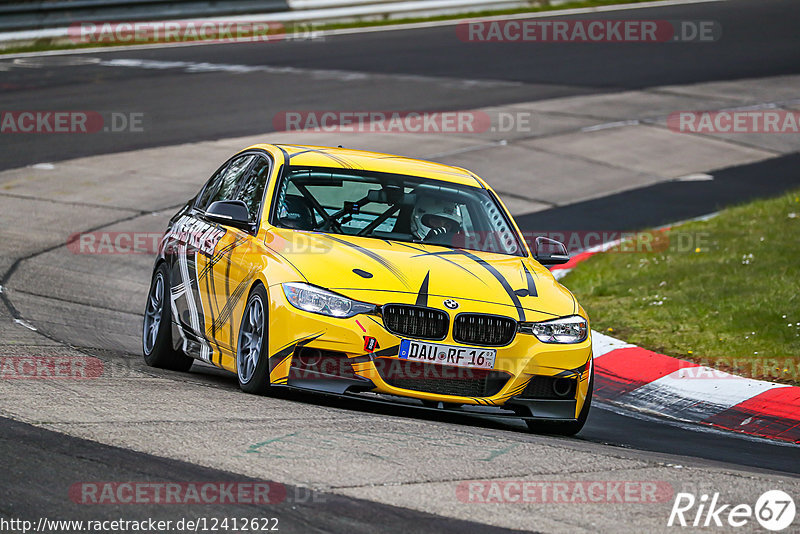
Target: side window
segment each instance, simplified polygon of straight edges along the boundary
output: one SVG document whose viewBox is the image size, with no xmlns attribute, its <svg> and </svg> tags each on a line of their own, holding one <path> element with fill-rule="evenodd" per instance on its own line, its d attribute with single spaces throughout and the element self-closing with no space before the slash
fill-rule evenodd
<svg viewBox="0 0 800 534">
<path fill-rule="evenodd" d="M 502 214 L 496 198 L 492 201 L 488 199 L 481 200 L 484 212 L 488 217 L 488 222 L 492 233 L 497 236 L 498 245 L 496 247 L 502 253 L 515 255 L 518 254 L 519 249 L 514 230 L 508 224 Z"/>
<path fill-rule="evenodd" d="M 243 201 L 247 206 L 250 218 L 253 222 L 257 221 L 260 213 L 264 191 L 270 172 L 270 166 L 269 162 L 266 158 L 259 156 L 255 156 L 257 159 L 249 172 L 241 175 L 236 192 L 235 199 Z"/>
<path fill-rule="evenodd" d="M 199 209 L 204 210 L 208 207 L 211 196 L 215 193 L 219 186 L 220 181 L 225 174 L 228 166 L 227 164 L 222 167 L 209 179 L 204 188 L 198 197 L 195 203 L 195 207 Z"/>
<path fill-rule="evenodd" d="M 235 200 L 235 191 L 240 179 L 256 156 L 251 154 L 242 156 L 233 160 L 224 173 L 215 192 L 203 208 L 204 209 L 214 202 L 226 200 Z"/>
</svg>

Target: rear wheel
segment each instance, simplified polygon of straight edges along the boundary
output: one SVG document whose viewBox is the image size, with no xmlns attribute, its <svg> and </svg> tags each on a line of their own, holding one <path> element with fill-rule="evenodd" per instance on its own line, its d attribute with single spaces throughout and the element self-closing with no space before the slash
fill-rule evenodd
<svg viewBox="0 0 800 534">
<path fill-rule="evenodd" d="M 247 393 L 262 394 L 266 393 L 270 386 L 269 373 L 269 360 L 267 348 L 267 295 L 263 286 L 259 284 L 253 290 L 247 302 L 241 324 L 237 347 L 236 359 L 237 373 L 240 388 Z"/>
<path fill-rule="evenodd" d="M 591 404 L 593 393 L 594 370 L 592 369 L 586 398 L 578 417 L 575 421 L 562 421 L 530 420 L 526 421 L 528 428 L 531 432 L 547 434 L 570 436 L 577 434 L 583 427 L 587 419 Z"/>
<path fill-rule="evenodd" d="M 169 301 L 169 285 L 168 270 L 165 263 L 161 263 L 153 274 L 143 321 L 143 353 L 145 361 L 149 366 L 180 371 L 187 371 L 191 366 L 194 359 L 173 348 L 171 329 L 171 317 Z"/>
</svg>

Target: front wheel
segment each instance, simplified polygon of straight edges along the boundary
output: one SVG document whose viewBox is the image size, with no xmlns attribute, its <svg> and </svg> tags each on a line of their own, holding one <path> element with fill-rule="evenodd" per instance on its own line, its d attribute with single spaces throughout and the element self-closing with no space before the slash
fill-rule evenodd
<svg viewBox="0 0 800 534">
<path fill-rule="evenodd" d="M 578 417 L 575 421 L 558 422 L 542 420 L 526 421 L 529 430 L 532 432 L 557 435 L 572 436 L 581 431 L 586 422 L 591 405 L 593 393 L 594 371 L 592 368 L 586 398 Z"/>
<path fill-rule="evenodd" d="M 265 394 L 270 386 L 269 373 L 269 360 L 267 348 L 267 295 L 263 286 L 259 284 L 253 290 L 247 302 L 241 324 L 237 347 L 236 360 L 237 373 L 239 385 L 243 392 L 258 394 Z"/>
<path fill-rule="evenodd" d="M 171 328 L 171 316 L 169 298 L 170 293 L 168 271 L 166 264 L 161 263 L 153 274 L 143 321 L 143 353 L 145 362 L 150 366 L 179 371 L 188 371 L 194 359 L 173 348 Z"/>
</svg>

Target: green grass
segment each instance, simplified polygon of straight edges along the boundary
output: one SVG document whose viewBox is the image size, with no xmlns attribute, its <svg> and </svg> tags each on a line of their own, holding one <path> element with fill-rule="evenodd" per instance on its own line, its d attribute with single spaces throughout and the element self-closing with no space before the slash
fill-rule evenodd
<svg viewBox="0 0 800 534">
<path fill-rule="evenodd" d="M 620 4 L 632 4 L 653 1 L 651 0 L 580 0 L 554 6 L 548 5 L 541 5 L 525 8 L 498 10 L 492 10 L 426 17 L 412 17 L 397 19 L 365 20 L 337 23 L 313 23 L 313 31 L 320 31 L 353 28 L 375 27 L 410 23 L 443 21 L 469 17 L 485 17 L 526 13 L 531 13 L 588 7 L 597 7 Z M 54 50 L 65 50 L 89 48 L 100 48 L 120 46 L 129 46 L 133 44 L 159 44 L 157 43 L 133 43 L 129 42 L 111 43 L 79 43 L 63 42 L 63 38 L 58 40 L 48 39 L 37 40 L 34 44 L 0 49 L 0 56 L 8 54 Z M 302 34 L 307 31 L 307 26 L 297 22 L 297 32 Z M 287 35 L 295 32 L 293 24 L 289 22 L 286 26 Z"/>
<path fill-rule="evenodd" d="M 572 271 L 563 281 L 575 294 L 588 313 L 594 329 L 660 353 L 678 357 L 744 376 L 800 385 L 800 189 L 774 199 L 762 200 L 724 210 L 716 217 L 706 221 L 688 223 L 665 232 L 658 240 L 662 244 L 648 251 L 646 243 L 641 246 L 642 252 L 611 252 L 595 255 Z"/>
</svg>

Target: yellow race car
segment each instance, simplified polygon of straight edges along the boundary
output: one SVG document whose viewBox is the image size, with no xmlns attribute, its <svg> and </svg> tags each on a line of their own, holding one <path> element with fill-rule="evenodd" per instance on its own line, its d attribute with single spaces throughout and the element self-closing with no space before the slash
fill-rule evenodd
<svg viewBox="0 0 800 534">
<path fill-rule="evenodd" d="M 187 371 L 195 358 L 237 374 L 242 391 L 262 394 L 275 387 L 289 387 L 374 400 L 412 402 L 424 409 L 455 409 L 469 414 L 523 418 L 531 429 L 564 434 L 576 434 L 585 422 L 590 405 L 593 379 L 591 339 L 588 317 L 571 293 L 557 282 L 545 266 L 570 259 L 563 244 L 539 236 L 530 248 L 499 198 L 483 180 L 468 170 L 397 156 L 338 148 L 258 144 L 239 152 L 217 170 L 198 193 L 170 220 L 155 263 L 143 324 L 143 353 L 148 365 Z"/>
</svg>

